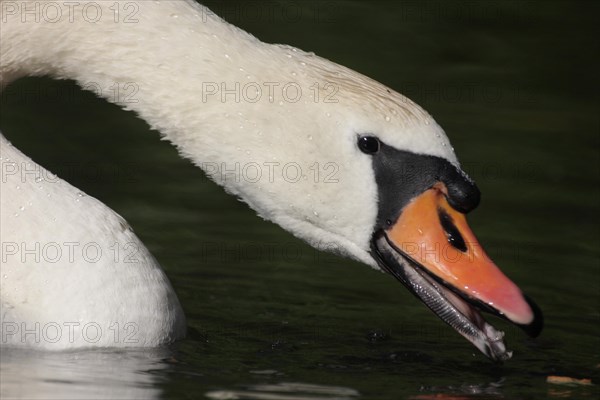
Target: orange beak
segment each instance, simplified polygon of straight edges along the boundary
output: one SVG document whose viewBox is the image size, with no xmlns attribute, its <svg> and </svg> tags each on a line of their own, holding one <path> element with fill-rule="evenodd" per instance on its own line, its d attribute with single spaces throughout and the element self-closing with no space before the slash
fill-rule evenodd
<svg viewBox="0 0 600 400">
<path fill-rule="evenodd" d="M 374 247 L 381 265 L 405 284 L 418 297 L 441 318 L 452 326 L 487 355 L 496 360 L 510 359 L 511 352 L 506 351 L 502 338 L 504 334 L 496 330 L 481 317 L 476 308 L 497 314 L 525 329 L 532 336 L 537 336 L 543 326 L 541 312 L 521 291 L 488 257 L 467 224 L 465 215 L 453 209 L 448 202 L 446 188 L 443 184 L 438 183 L 408 203 L 403 209 L 398 219 L 375 240 Z"/>
</svg>

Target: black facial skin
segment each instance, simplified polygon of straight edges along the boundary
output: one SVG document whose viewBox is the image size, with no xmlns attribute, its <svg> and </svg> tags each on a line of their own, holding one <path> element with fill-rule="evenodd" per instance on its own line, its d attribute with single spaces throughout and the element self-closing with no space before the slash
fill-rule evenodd
<svg viewBox="0 0 600 400">
<path fill-rule="evenodd" d="M 480 194 L 479 190 L 473 181 L 459 169 L 443 158 L 427 155 L 421 155 L 396 149 L 388 145 L 371 135 L 360 135 L 357 144 L 360 150 L 371 156 L 379 195 L 378 214 L 374 232 L 385 229 L 395 222 L 406 204 L 411 200 L 433 186 L 436 182 L 443 182 L 446 186 L 448 192 L 447 201 L 455 209 L 460 212 L 466 213 L 476 208 L 480 200 Z"/>
</svg>

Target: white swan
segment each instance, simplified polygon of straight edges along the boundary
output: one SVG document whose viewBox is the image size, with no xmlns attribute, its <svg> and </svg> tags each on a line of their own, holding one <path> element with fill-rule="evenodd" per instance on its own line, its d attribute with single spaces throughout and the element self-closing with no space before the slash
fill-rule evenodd
<svg viewBox="0 0 600 400">
<path fill-rule="evenodd" d="M 496 313 L 536 334 L 541 330 L 541 313 L 484 254 L 465 222 L 464 215 L 479 203 L 479 191 L 462 171 L 447 137 L 431 116 L 407 98 L 362 75 L 324 59 L 289 46 L 267 44 L 229 24 L 192 0 L 175 1 L 47 3 L 0 0 L 0 86 L 26 75 L 44 75 L 72 79 L 108 100 L 134 111 L 230 193 L 242 199 L 262 217 L 275 222 L 317 248 L 339 252 L 393 274 L 445 321 L 492 359 L 509 358 L 500 333 L 482 319 L 477 307 Z M 92 346 L 156 346 L 185 336 L 184 314 L 165 275 L 122 218 L 101 203 L 51 175 L 2 138 L 2 261 L 1 292 L 2 344 L 58 349 Z M 124 256 L 136 250 L 133 264 Z M 115 87 L 123 89 L 121 95 L 115 95 Z"/>
</svg>

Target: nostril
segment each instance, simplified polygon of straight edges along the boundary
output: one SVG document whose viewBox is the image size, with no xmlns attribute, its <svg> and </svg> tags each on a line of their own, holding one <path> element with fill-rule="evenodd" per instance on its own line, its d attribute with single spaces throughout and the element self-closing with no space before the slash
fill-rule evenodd
<svg viewBox="0 0 600 400">
<path fill-rule="evenodd" d="M 438 209 L 438 213 L 442 227 L 446 234 L 448 242 L 455 248 L 464 253 L 467 249 L 465 242 L 457 227 L 455 226 L 453 221 L 451 217 L 444 210 L 440 208 Z"/>
</svg>

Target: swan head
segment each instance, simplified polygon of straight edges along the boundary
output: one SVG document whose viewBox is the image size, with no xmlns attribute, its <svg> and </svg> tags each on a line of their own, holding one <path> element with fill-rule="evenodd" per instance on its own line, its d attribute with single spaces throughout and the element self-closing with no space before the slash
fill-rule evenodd
<svg viewBox="0 0 600 400">
<path fill-rule="evenodd" d="M 543 323 L 540 311 L 499 269 L 486 255 L 466 222 L 465 214 L 479 205 L 480 193 L 476 185 L 461 168 L 445 133 L 429 114 L 404 96 L 360 74 L 310 54 L 279 47 L 287 58 L 271 72 L 268 66 L 260 68 L 264 82 L 278 82 L 274 95 L 280 94 L 281 100 L 272 96 L 250 104 L 220 99 L 214 118 L 221 121 L 219 143 L 202 150 L 201 154 L 220 153 L 219 162 L 196 161 L 210 176 L 246 202 L 264 218 L 275 222 L 317 248 L 348 256 L 388 273 L 400 281 L 432 310 L 491 359 L 501 361 L 511 357 L 503 341 L 503 334 L 483 319 L 479 311 L 484 310 L 504 318 L 521 327 L 532 336 L 539 334 Z M 281 80 L 281 69 L 292 71 L 287 82 Z M 289 58 L 296 59 L 295 67 L 290 69 Z M 232 80 L 227 87 L 236 87 Z M 287 99 L 283 90 L 289 90 Z"/>
</svg>

